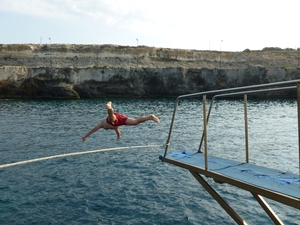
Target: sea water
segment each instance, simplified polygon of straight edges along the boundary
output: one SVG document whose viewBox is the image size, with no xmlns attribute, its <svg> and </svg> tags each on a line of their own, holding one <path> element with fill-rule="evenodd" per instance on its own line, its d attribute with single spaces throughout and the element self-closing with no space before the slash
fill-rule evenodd
<svg viewBox="0 0 300 225">
<path fill-rule="evenodd" d="M 191 175 L 188 171 L 160 161 L 159 156 L 166 149 L 161 145 L 166 144 L 174 107 L 175 99 L 127 99 L 115 98 L 109 99 L 64 100 L 0 100 L 0 165 L 49 156 L 76 152 L 128 146 L 142 146 L 157 145 L 149 148 L 134 148 L 57 158 L 0 169 L 0 224 L 236 224 L 231 218 Z M 297 115 L 297 104 L 295 100 L 250 101 L 248 103 L 249 158 L 250 163 L 299 174 Z M 214 103 L 208 124 L 208 154 L 245 162 L 245 131 L 243 102 L 238 100 L 219 100 Z M 203 128 L 202 99 L 187 99 L 179 102 L 169 148 L 169 152 L 194 152 L 198 150 Z M 217 191 L 248 224 L 273 224 L 252 196 L 247 192 L 227 184 L 218 184 L 209 179 L 205 179 Z M 88 137 L 84 144 L 80 139 L 101 120 L 107 116 L 105 105 L 108 100 L 112 101 L 116 112 L 120 112 L 132 117 L 154 114 L 160 118 L 161 124 L 151 121 L 135 126 L 121 126 L 121 140 L 117 140 L 116 133 L 112 130 L 100 130 Z M 286 224 L 300 224 L 300 213 L 297 209 L 266 199 L 273 209 Z"/>
</svg>

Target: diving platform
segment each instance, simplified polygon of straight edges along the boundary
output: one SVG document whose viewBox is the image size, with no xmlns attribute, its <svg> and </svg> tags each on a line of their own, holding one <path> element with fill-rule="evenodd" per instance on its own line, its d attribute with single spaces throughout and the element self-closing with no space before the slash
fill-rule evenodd
<svg viewBox="0 0 300 225">
<path fill-rule="evenodd" d="M 300 80 L 289 81 L 227 89 L 190 94 L 180 96 L 176 99 L 166 147 L 164 154 L 161 158 L 162 161 L 188 170 L 205 189 L 220 205 L 237 224 L 247 224 L 231 207 L 213 188 L 205 179 L 211 178 L 217 183 L 226 183 L 244 190 L 250 192 L 275 224 L 284 224 L 264 199 L 264 197 L 297 209 L 300 211 L 300 122 Z M 249 163 L 248 129 L 247 102 L 247 96 L 253 94 L 262 92 L 283 91 L 288 91 L 291 90 L 297 90 L 298 116 L 298 146 L 295 146 L 295 150 L 299 152 L 299 158 L 293 162 L 299 169 L 299 174 L 295 174 L 275 169 Z M 239 95 L 244 96 L 244 110 L 245 132 L 245 161 L 242 162 L 215 156 L 209 155 L 207 128 L 212 107 L 215 99 Z M 171 137 L 179 100 L 190 97 L 203 97 L 203 119 L 202 136 L 200 140 L 199 148 L 192 152 L 168 152 Z M 206 109 L 206 100 L 207 96 L 212 96 L 208 113 Z M 204 145 L 204 150 L 201 149 Z"/>
</svg>

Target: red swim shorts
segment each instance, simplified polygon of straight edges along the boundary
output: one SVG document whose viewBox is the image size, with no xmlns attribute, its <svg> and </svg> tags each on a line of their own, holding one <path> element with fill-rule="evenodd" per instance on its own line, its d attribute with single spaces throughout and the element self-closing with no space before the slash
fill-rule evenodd
<svg viewBox="0 0 300 225">
<path fill-rule="evenodd" d="M 119 126 L 126 125 L 126 121 L 128 117 L 120 113 L 114 113 L 115 117 L 116 115 L 116 120 L 113 122 L 115 123 L 113 123 L 109 121 L 109 117 L 106 118 L 107 123 L 108 123 L 113 126 Z"/>
</svg>

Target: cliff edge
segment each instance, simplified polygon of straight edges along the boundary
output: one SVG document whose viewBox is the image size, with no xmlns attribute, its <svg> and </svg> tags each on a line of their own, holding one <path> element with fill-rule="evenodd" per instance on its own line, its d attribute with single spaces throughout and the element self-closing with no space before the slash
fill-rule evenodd
<svg viewBox="0 0 300 225">
<path fill-rule="evenodd" d="M 297 79 L 300 79 L 300 68 L 299 64 L 300 50 L 280 50 L 232 52 L 205 51 L 159 48 L 143 46 L 136 47 L 109 45 L 84 45 L 54 44 L 50 45 L 16 44 L 14 45 L 0 45 L 0 98 L 85 98 L 119 96 L 136 97 L 171 97 L 179 95 L 210 90 Z M 290 91 L 276 94 L 281 97 L 289 97 Z"/>
</svg>

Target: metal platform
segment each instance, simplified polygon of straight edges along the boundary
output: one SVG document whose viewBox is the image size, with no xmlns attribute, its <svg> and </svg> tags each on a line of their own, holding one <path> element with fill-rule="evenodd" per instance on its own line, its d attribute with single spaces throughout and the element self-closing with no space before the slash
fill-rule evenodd
<svg viewBox="0 0 300 225">
<path fill-rule="evenodd" d="M 275 224 L 284 224 L 263 198 L 265 197 L 300 210 L 300 141 L 300 122 L 299 118 L 300 112 L 300 80 L 290 81 L 228 89 L 198 93 L 180 96 L 176 100 L 171 125 L 165 151 L 161 161 L 187 169 L 223 208 L 234 220 L 238 224 L 247 224 L 207 182 L 204 177 L 213 178 L 216 183 L 226 183 L 250 192 L 258 202 Z M 291 90 L 292 89 L 297 89 L 298 113 L 298 146 L 294 146 L 299 152 L 299 174 L 294 174 L 272 169 L 257 165 L 249 164 L 248 134 L 247 103 L 247 95 L 253 93 L 279 91 Z M 214 100 L 219 97 L 233 96 L 234 95 L 244 95 L 245 140 L 245 163 L 213 156 L 209 156 L 207 144 L 207 125 Z M 168 150 L 179 99 L 193 97 L 203 97 L 203 132 L 198 151 L 191 153 L 168 153 Z M 206 95 L 213 95 L 208 113 L 206 113 Z M 204 152 L 201 151 L 201 148 L 204 143 Z"/>
<path fill-rule="evenodd" d="M 208 177 L 214 178 L 216 182 L 223 183 L 228 183 L 248 191 L 259 193 L 263 196 L 293 207 L 299 209 L 300 209 L 300 189 L 299 176 L 296 174 L 289 173 L 278 170 L 255 165 L 217 157 L 209 156 L 208 161 L 210 170 L 203 169 L 205 166 L 205 158 L 203 153 L 169 153 L 164 161 L 189 170 L 200 173 Z"/>
</svg>

